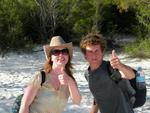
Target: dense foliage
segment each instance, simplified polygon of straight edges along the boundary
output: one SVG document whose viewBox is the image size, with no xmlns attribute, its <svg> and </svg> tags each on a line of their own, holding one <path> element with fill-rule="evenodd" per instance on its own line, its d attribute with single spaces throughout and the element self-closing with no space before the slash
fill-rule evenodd
<svg viewBox="0 0 150 113">
<path fill-rule="evenodd" d="M 106 37 L 111 37 L 112 38 L 114 34 L 128 34 L 136 36 L 138 40 L 146 40 L 150 38 L 150 4 L 149 0 L 1 0 L 0 3 L 0 52 L 12 49 L 17 49 L 26 47 L 30 47 L 34 44 L 46 42 L 48 39 L 54 35 L 60 35 L 64 37 L 66 41 L 79 42 L 81 37 L 87 33 L 93 31 L 98 32 L 102 34 Z"/>
<path fill-rule="evenodd" d="M 147 39 L 141 39 L 136 41 L 136 42 L 128 44 L 129 45 L 125 47 L 125 49 L 126 53 L 127 53 L 133 57 L 148 58 L 150 58 L 150 51 L 149 53 L 150 49 L 150 38 L 145 38 Z"/>
</svg>

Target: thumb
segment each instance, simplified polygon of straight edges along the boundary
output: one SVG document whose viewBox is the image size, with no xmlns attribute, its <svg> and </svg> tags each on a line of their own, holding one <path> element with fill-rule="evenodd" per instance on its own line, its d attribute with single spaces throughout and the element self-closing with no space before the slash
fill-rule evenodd
<svg viewBox="0 0 150 113">
<path fill-rule="evenodd" d="M 61 71 L 62 74 L 65 73 L 65 70 L 63 66 L 60 71 Z"/>
<path fill-rule="evenodd" d="M 112 58 L 117 58 L 118 57 L 115 50 L 113 48 L 112 53 Z"/>
</svg>

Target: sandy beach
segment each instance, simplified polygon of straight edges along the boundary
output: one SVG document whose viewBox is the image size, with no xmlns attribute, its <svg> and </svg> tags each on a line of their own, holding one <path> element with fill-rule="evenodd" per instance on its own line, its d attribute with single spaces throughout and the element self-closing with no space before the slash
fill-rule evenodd
<svg viewBox="0 0 150 113">
<path fill-rule="evenodd" d="M 9 113 L 11 112 L 11 108 L 15 98 L 20 94 L 23 92 L 24 88 L 28 82 L 30 78 L 34 75 L 34 73 L 42 68 L 43 64 L 45 61 L 44 52 L 42 51 L 37 51 L 39 52 L 27 53 L 10 53 L 6 54 L 3 58 L 1 56 L 0 59 L 0 113 Z M 78 86 L 80 90 L 82 97 L 81 106 L 73 105 L 69 99 L 68 104 L 65 109 L 64 113 L 88 113 L 90 108 L 91 103 L 93 98 L 88 88 L 88 86 L 87 82 L 84 77 L 84 71 L 87 67 L 88 66 L 83 56 L 78 47 L 75 47 L 74 50 L 73 59 L 72 61 L 74 69 L 73 68 L 74 77 L 76 78 Z M 117 53 L 122 62 L 136 69 L 139 65 L 143 68 L 145 75 L 146 79 L 147 91 L 147 100 L 144 106 L 143 106 L 139 108 L 135 109 L 135 113 L 150 113 L 150 73 L 149 75 L 150 69 L 150 59 L 131 58 L 126 55 L 122 53 Z M 105 56 L 104 55 L 104 59 L 108 60 L 110 58 L 111 52 L 107 52 Z M 39 47 L 34 50 L 39 50 L 42 48 L 40 47 Z"/>
</svg>

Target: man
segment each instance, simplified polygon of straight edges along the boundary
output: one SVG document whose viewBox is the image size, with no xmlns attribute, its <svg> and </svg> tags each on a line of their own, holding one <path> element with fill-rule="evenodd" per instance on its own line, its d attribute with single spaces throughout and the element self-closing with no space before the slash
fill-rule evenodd
<svg viewBox="0 0 150 113">
<path fill-rule="evenodd" d="M 97 113 L 97 107 L 100 109 L 101 113 L 134 113 L 133 109 L 132 108 L 128 102 L 127 102 L 123 93 L 121 89 L 111 78 L 109 75 L 107 66 L 108 62 L 104 60 L 103 59 L 105 47 L 105 43 L 103 38 L 101 35 L 94 33 L 90 33 L 81 39 L 80 46 L 81 50 L 83 53 L 85 58 L 88 62 L 89 63 L 89 67 L 85 74 L 87 78 L 89 83 L 89 87 L 92 94 L 93 95 L 96 102 L 92 107 L 91 113 Z M 118 70 L 120 73 L 121 74 L 120 79 L 122 78 L 127 79 L 131 79 L 135 77 L 134 71 L 128 66 L 120 62 L 120 60 L 117 55 L 114 49 L 112 52 L 112 54 L 110 60 L 110 64 L 114 70 Z"/>
</svg>

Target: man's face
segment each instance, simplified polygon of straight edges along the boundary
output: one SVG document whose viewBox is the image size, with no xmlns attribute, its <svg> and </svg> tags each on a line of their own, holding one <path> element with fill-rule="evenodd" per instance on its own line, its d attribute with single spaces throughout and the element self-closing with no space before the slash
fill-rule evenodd
<svg viewBox="0 0 150 113">
<path fill-rule="evenodd" d="M 99 66 L 100 65 L 103 58 L 103 52 L 101 50 L 100 45 L 87 45 L 86 47 L 85 58 L 89 63 L 91 66 L 96 66 L 94 65 L 98 66 L 97 65 Z"/>
</svg>

